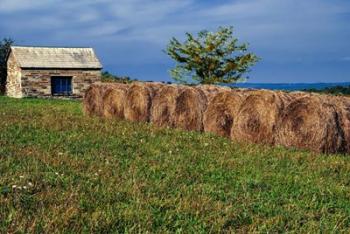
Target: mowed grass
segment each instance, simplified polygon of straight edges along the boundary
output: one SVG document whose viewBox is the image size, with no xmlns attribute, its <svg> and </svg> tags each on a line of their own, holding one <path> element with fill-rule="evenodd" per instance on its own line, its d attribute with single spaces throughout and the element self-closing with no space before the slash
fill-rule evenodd
<svg viewBox="0 0 350 234">
<path fill-rule="evenodd" d="M 248 144 L 233 143 L 226 139 L 207 134 L 168 129 L 159 129 L 148 124 L 124 122 L 84 117 L 81 102 L 71 101 L 28 99 L 20 100 L 0 97 L 0 233 L 10 232 L 65 233 L 125 233 L 147 232 L 158 233 L 176 232 L 183 233 L 252 232 L 350 232 L 350 155 L 320 155 L 308 152 Z"/>
</svg>

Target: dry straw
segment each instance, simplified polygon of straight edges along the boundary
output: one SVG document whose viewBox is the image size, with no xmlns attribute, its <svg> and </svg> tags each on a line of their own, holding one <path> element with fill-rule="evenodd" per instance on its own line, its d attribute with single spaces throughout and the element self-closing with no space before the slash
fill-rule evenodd
<svg viewBox="0 0 350 234">
<path fill-rule="evenodd" d="M 200 90 L 194 88 L 188 87 L 183 87 L 180 91 L 176 99 L 175 114 L 172 116 L 175 127 L 187 130 L 199 131 L 203 131 L 203 114 L 206 108 L 207 104 L 207 99 L 204 93 Z"/>
<path fill-rule="evenodd" d="M 216 94 L 220 93 L 221 92 L 227 91 L 231 91 L 231 88 L 227 87 L 212 85 L 199 85 L 195 86 L 195 88 L 203 92 L 206 96 L 208 100 L 209 101 L 216 96 Z"/>
<path fill-rule="evenodd" d="M 287 94 L 282 95 L 276 92 L 264 90 L 259 90 L 257 91 L 250 91 L 248 96 L 243 102 L 231 129 L 231 135 L 232 139 L 239 141 L 245 142 L 247 141 L 255 143 L 261 143 L 274 144 L 274 132 L 276 127 L 276 123 L 281 114 L 284 106 L 284 101 L 288 100 Z"/>
<path fill-rule="evenodd" d="M 276 144 L 282 145 L 288 147 L 292 147 L 308 149 L 316 152 L 331 153 L 342 152 L 344 149 L 344 135 L 339 123 L 339 117 L 336 106 L 329 101 L 332 97 L 317 95 L 306 96 L 297 98 L 286 107 L 278 122 L 278 126 L 276 130 Z"/>
<path fill-rule="evenodd" d="M 151 122 L 158 126 L 163 127 L 175 127 L 174 122 L 172 117 L 175 115 L 176 101 L 177 98 L 181 88 L 181 86 L 172 86 L 168 85 L 159 89 L 159 90 L 153 99 L 151 113 Z"/>
<path fill-rule="evenodd" d="M 152 95 L 154 96 L 158 90 L 164 86 L 165 86 L 165 84 L 158 82 L 135 82 L 135 83 L 147 85 L 145 86 L 149 87 L 152 91 Z"/>
<path fill-rule="evenodd" d="M 151 118 L 152 122 L 159 126 L 164 126 L 180 128 L 186 130 L 190 130 L 203 131 L 203 113 L 206 109 L 207 99 L 204 93 L 200 90 L 195 88 L 184 86 L 164 86 L 159 90 L 157 94 L 154 98 L 151 112 L 152 116 Z"/>
<path fill-rule="evenodd" d="M 150 120 L 150 110 L 152 102 L 153 92 L 154 94 L 152 87 L 151 89 L 148 85 L 139 82 L 131 84 L 126 94 L 125 106 L 124 110 L 125 118 L 126 120 L 135 121 L 139 121 L 146 122 Z"/>
<path fill-rule="evenodd" d="M 334 97 L 334 102 L 336 106 L 340 122 L 340 128 L 342 129 L 344 136 L 344 151 L 350 153 L 350 98 L 348 97 Z"/>
<path fill-rule="evenodd" d="M 237 117 L 237 115 L 245 96 L 243 92 L 235 91 L 223 91 L 218 93 L 210 100 L 206 111 L 205 111 L 203 119 L 204 131 L 214 133 L 218 135 L 226 137 L 230 137 L 232 127 L 233 123 Z"/>
<path fill-rule="evenodd" d="M 84 112 L 90 116 L 102 116 L 103 114 L 103 98 L 104 92 L 108 89 L 109 85 L 103 84 L 94 84 L 89 87 L 85 93 L 83 104 L 84 108 Z"/>
<path fill-rule="evenodd" d="M 111 118 L 121 120 L 125 118 L 124 113 L 124 105 L 126 101 L 126 94 L 129 86 L 125 84 L 113 84 L 105 93 L 103 97 L 103 116 L 107 118 Z"/>
</svg>

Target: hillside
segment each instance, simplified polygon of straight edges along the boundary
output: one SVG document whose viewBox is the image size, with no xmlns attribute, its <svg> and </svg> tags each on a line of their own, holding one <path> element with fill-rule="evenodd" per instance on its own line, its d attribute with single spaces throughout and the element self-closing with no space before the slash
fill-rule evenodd
<svg viewBox="0 0 350 234">
<path fill-rule="evenodd" d="M 301 151 L 257 145 L 232 143 L 227 139 L 208 134 L 156 128 L 149 124 L 134 123 L 93 118 L 83 116 L 81 102 L 32 99 L 17 100 L 0 96 L 0 233 L 7 232 L 110 232 L 201 232 L 235 231 L 242 232 L 283 232 L 287 231 L 302 232 L 348 232 L 350 228 L 350 159 L 349 155 L 323 155 Z"/>
</svg>

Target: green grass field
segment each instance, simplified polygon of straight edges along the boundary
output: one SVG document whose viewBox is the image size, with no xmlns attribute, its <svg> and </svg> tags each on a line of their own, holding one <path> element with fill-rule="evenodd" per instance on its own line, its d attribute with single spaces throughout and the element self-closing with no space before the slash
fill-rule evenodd
<svg viewBox="0 0 350 234">
<path fill-rule="evenodd" d="M 0 233 L 43 233 L 71 233 L 84 232 L 102 233 L 147 232 L 158 233 L 175 232 L 179 233 L 256 232 L 350 232 L 350 155 L 322 155 L 301 151 L 247 144 L 232 143 L 227 139 L 205 134 L 168 129 L 160 129 L 147 124 L 123 122 L 84 117 L 80 103 L 75 101 L 29 99 L 17 100 L 0 96 Z"/>
</svg>

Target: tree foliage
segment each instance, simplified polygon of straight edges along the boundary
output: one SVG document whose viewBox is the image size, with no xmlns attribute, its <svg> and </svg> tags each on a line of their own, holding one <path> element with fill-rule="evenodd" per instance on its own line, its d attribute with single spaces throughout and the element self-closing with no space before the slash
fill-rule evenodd
<svg viewBox="0 0 350 234">
<path fill-rule="evenodd" d="M 102 82 L 111 82 L 124 83 L 128 84 L 126 83 L 131 83 L 132 81 L 130 77 L 126 76 L 119 76 L 112 74 L 107 71 L 103 71 L 102 73 L 102 77 L 101 78 Z"/>
<path fill-rule="evenodd" d="M 3 93 L 5 89 L 7 74 L 7 56 L 10 50 L 10 47 L 13 43 L 14 45 L 14 40 L 13 40 L 10 38 L 5 38 L 1 41 L 0 42 L 0 93 Z"/>
<path fill-rule="evenodd" d="M 187 38 L 184 43 L 179 42 L 176 38 L 172 38 L 166 49 L 166 53 L 178 63 L 175 68 L 171 70 L 171 75 L 173 79 L 181 83 L 198 83 L 205 84 L 228 83 L 232 83 L 249 78 L 242 75 L 250 71 L 250 67 L 256 63 L 259 59 L 255 54 L 247 52 L 248 50 L 248 44 L 239 44 L 237 39 L 233 36 L 233 27 L 219 27 L 217 32 L 202 31 L 198 33 L 198 37 L 194 37 L 191 33 L 186 33 Z"/>
</svg>

